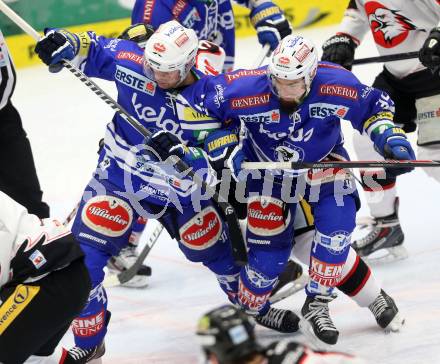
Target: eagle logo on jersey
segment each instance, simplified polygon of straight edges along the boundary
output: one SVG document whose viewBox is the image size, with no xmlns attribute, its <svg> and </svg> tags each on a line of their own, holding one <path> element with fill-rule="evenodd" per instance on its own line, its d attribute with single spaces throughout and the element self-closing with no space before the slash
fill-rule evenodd
<svg viewBox="0 0 440 364">
<path fill-rule="evenodd" d="M 389 9 L 380 3 L 373 1 L 365 4 L 365 8 L 375 41 L 379 45 L 385 48 L 392 48 L 403 42 L 407 37 L 410 31 L 416 29 L 416 26 L 412 23 L 410 19 L 399 13 L 399 10 L 395 10 Z"/>
</svg>

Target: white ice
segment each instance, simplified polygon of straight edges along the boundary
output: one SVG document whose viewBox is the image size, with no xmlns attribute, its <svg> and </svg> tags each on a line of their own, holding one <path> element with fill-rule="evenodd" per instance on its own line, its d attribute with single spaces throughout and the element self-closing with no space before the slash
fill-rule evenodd
<svg viewBox="0 0 440 364">
<path fill-rule="evenodd" d="M 361 356 L 374 363 L 440 363 L 440 254 L 439 221 L 440 186 L 424 174 L 421 169 L 399 178 L 398 186 L 401 203 L 400 217 L 406 237 L 405 244 L 411 256 L 403 261 L 373 267 L 374 273 L 385 290 L 394 297 L 402 313 L 406 318 L 406 325 L 401 333 L 385 335 L 378 327 L 369 311 L 359 307 L 341 294 L 330 306 L 333 319 L 340 332 L 339 343 L 333 348 Z M 103 363 L 194 363 L 200 354 L 194 333 L 197 320 L 204 312 L 227 301 L 219 289 L 213 276 L 200 265 L 187 262 L 174 243 L 165 232 L 146 262 L 154 269 L 149 288 L 143 289 L 109 288 L 109 307 L 113 314 L 106 339 L 107 351 Z M 32 145 L 38 173 L 46 201 L 50 204 L 52 215 L 62 219 L 68 214 L 78 200 L 95 167 L 97 143 L 104 133 L 105 125 L 112 117 L 112 110 L 66 70 L 54 76 L 43 66 L 19 70 L 17 88 L 13 100 L 20 112 Z M 251 66 L 260 48 L 254 37 L 237 41 L 238 66 Z M 382 66 L 378 64 L 356 67 L 354 71 L 363 82 L 371 83 Z M 318 46 L 335 31 L 335 27 L 300 32 L 314 40 Z M 279 304 L 280 307 L 300 309 L 304 301 L 304 294 L 300 293 Z M 375 56 L 376 51 L 370 38 L 357 50 L 357 57 Z M 281 336 L 259 328 L 258 334 L 267 338 L 278 338 Z M 114 95 L 113 85 L 105 81 L 97 82 Z M 351 128 L 344 126 L 349 151 Z M 68 334 L 62 342 L 67 346 L 71 345 L 71 338 Z M 363 206 L 360 215 L 368 213 Z M 299 333 L 295 338 L 304 340 Z"/>
</svg>

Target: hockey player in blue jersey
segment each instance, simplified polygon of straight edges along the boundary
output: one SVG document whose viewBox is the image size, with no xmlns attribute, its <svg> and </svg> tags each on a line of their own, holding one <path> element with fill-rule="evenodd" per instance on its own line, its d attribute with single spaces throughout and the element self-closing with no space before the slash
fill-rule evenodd
<svg viewBox="0 0 440 364">
<path fill-rule="evenodd" d="M 256 175 L 240 168 L 243 161 L 300 161 L 345 160 L 349 158 L 344 148 L 341 127 L 342 119 L 349 120 L 356 130 L 369 135 L 378 151 L 387 158 L 407 160 L 414 159 L 414 153 L 403 131 L 393 124 L 394 103 L 387 94 L 360 83 L 352 73 L 335 64 L 324 62 L 318 64 L 317 50 L 311 42 L 301 37 L 287 36 L 273 52 L 269 66 L 254 70 L 238 70 L 232 73 L 203 79 L 183 90 L 179 97 L 181 105 L 181 127 L 194 127 L 194 123 L 184 121 L 185 108 L 192 107 L 222 122 L 223 130 L 213 132 L 225 135 L 223 144 L 207 144 L 207 152 L 211 155 L 217 153 L 229 153 L 228 164 L 237 180 L 247 180 L 246 196 L 248 207 L 247 240 L 249 251 L 249 263 L 240 273 L 236 302 L 249 311 L 259 315 L 269 309 L 268 297 L 275 281 L 286 262 L 292 247 L 293 224 L 297 199 L 304 196 L 313 209 L 316 230 L 312 247 L 309 272 L 310 280 L 306 288 L 307 297 L 302 309 L 303 316 L 310 321 L 317 337 L 330 344 L 335 344 L 339 334 L 329 315 L 328 303 L 334 299 L 333 290 L 338 283 L 347 257 L 359 202 L 355 186 L 349 171 L 332 169 L 287 171 L 283 174 L 279 171 L 261 171 Z M 234 128 L 240 128 L 240 143 L 235 142 L 226 135 L 234 133 Z M 400 173 L 409 172 L 409 168 L 401 168 Z M 230 146 L 229 151 L 220 150 Z"/>
<path fill-rule="evenodd" d="M 217 275 L 221 288 L 229 292 L 227 277 L 236 272 L 231 253 L 228 229 L 222 220 L 215 205 L 211 200 L 202 198 L 191 181 L 178 174 L 158 157 L 157 153 L 145 141 L 143 137 L 116 113 L 108 125 L 98 165 L 84 193 L 72 230 L 86 255 L 85 261 L 92 280 L 92 289 L 87 306 L 72 324 L 76 346 L 69 351 L 69 363 L 83 363 L 103 354 L 103 339 L 106 333 L 107 297 L 102 284 L 104 276 L 103 268 L 110 257 L 116 254 L 127 244 L 132 225 L 139 215 L 149 218 L 157 218 L 165 226 L 172 237 L 178 239 L 179 247 L 190 261 L 201 262 Z M 204 128 L 215 128 L 221 126 L 218 121 L 193 112 L 188 116 L 196 122 L 195 128 L 182 130 L 177 121 L 173 99 L 178 89 L 195 81 L 201 74 L 193 68 L 198 45 L 197 35 L 190 29 L 186 29 L 174 20 L 161 26 L 148 41 L 144 52 L 135 42 L 102 37 L 90 32 L 75 34 L 65 30 L 47 29 L 45 36 L 37 43 L 36 52 L 45 63 L 52 66 L 58 65 L 61 59 L 69 59 L 82 68 L 85 74 L 115 82 L 118 94 L 117 102 L 155 135 L 147 142 L 153 145 L 160 140 L 163 132 L 168 131 L 180 141 L 195 145 L 207 134 Z M 205 169 L 207 182 L 214 181 L 204 152 L 199 149 L 180 145 L 172 152 L 179 155 L 195 169 Z M 204 120 L 204 125 L 197 127 L 198 120 Z"/>
<path fill-rule="evenodd" d="M 199 39 L 211 41 L 223 48 L 226 53 L 226 60 L 224 66 L 224 71 L 231 71 L 234 65 L 235 47 L 235 30 L 234 17 L 231 0 L 222 1 L 218 0 L 136 0 L 132 14 L 132 23 L 144 22 L 157 28 L 163 23 L 176 18 L 183 26 L 194 29 Z M 291 27 L 280 8 L 270 0 L 239 0 L 235 2 L 250 9 L 250 21 L 255 28 L 261 45 L 268 44 L 273 51 L 280 40 L 292 32 Z"/>
</svg>

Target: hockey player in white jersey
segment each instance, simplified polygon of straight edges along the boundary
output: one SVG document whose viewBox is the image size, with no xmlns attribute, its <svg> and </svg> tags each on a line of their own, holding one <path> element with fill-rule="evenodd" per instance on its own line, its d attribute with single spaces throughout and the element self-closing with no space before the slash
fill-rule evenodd
<svg viewBox="0 0 440 364">
<path fill-rule="evenodd" d="M 440 3 L 435 0 L 408 1 L 402 0 L 384 0 L 379 2 L 368 0 L 351 0 L 340 25 L 338 33 L 330 38 L 324 43 L 322 60 L 338 63 L 346 68 L 351 69 L 356 47 L 360 44 L 365 34 L 371 30 L 379 55 L 386 55 L 420 51 L 419 58 L 390 62 L 386 63 L 383 70 L 376 78 L 372 86 L 386 91 L 395 102 L 395 113 L 394 122 L 408 132 L 418 131 L 418 159 L 440 160 L 440 114 L 438 110 L 440 103 L 440 79 L 438 71 L 440 66 Z M 361 256 L 368 256 L 376 251 L 384 249 L 381 253 L 373 254 L 383 261 L 406 258 L 407 252 L 403 245 L 404 237 L 398 215 L 399 200 L 396 196 L 396 177 L 391 170 L 387 170 L 385 175 L 383 170 L 365 170 L 361 172 L 365 193 L 373 220 L 366 223 L 367 231 L 364 237 L 354 242 L 353 246 Z M 365 134 L 361 136 L 354 133 L 354 147 L 359 159 L 368 160 L 375 160 L 383 158 L 374 150 L 372 143 Z M 440 169 L 423 169 L 431 177 L 440 182 Z"/>
<path fill-rule="evenodd" d="M 81 311 L 87 301 L 91 285 L 91 281 L 84 262 L 84 255 L 78 243 L 67 228 L 55 220 L 49 219 L 40 220 L 36 215 L 29 214 L 26 209 L 1 191 L 0 194 L 0 363 L 7 364 L 31 363 L 36 364 L 70 364 L 66 351 L 56 347 L 73 320 Z"/>
</svg>

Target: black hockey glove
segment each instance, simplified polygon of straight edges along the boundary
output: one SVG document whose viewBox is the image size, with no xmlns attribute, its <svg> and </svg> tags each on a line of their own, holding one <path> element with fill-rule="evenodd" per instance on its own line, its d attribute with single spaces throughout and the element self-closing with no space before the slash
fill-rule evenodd
<svg viewBox="0 0 440 364">
<path fill-rule="evenodd" d="M 118 38 L 135 42 L 142 48 L 144 48 L 146 43 L 151 36 L 155 32 L 152 26 L 148 24 L 140 23 L 130 25 L 130 26 L 123 31 L 118 37 Z"/>
<path fill-rule="evenodd" d="M 357 45 L 352 38 L 348 35 L 343 34 L 339 34 L 334 36 L 330 38 L 322 44 L 323 54 L 321 60 L 323 61 L 327 61 L 339 64 L 345 68 L 351 71 L 354 58 L 355 50 Z"/>
<path fill-rule="evenodd" d="M 162 130 L 155 133 L 149 138 L 145 139 L 145 145 L 144 154 L 151 158 L 152 160 L 161 161 L 165 161 L 171 154 L 180 155 L 177 153 L 172 153 L 171 150 L 174 147 L 182 143 L 174 134 Z"/>
<path fill-rule="evenodd" d="M 440 27 L 432 29 L 419 52 L 419 56 L 420 62 L 434 73 L 437 72 L 440 67 Z"/>
</svg>

